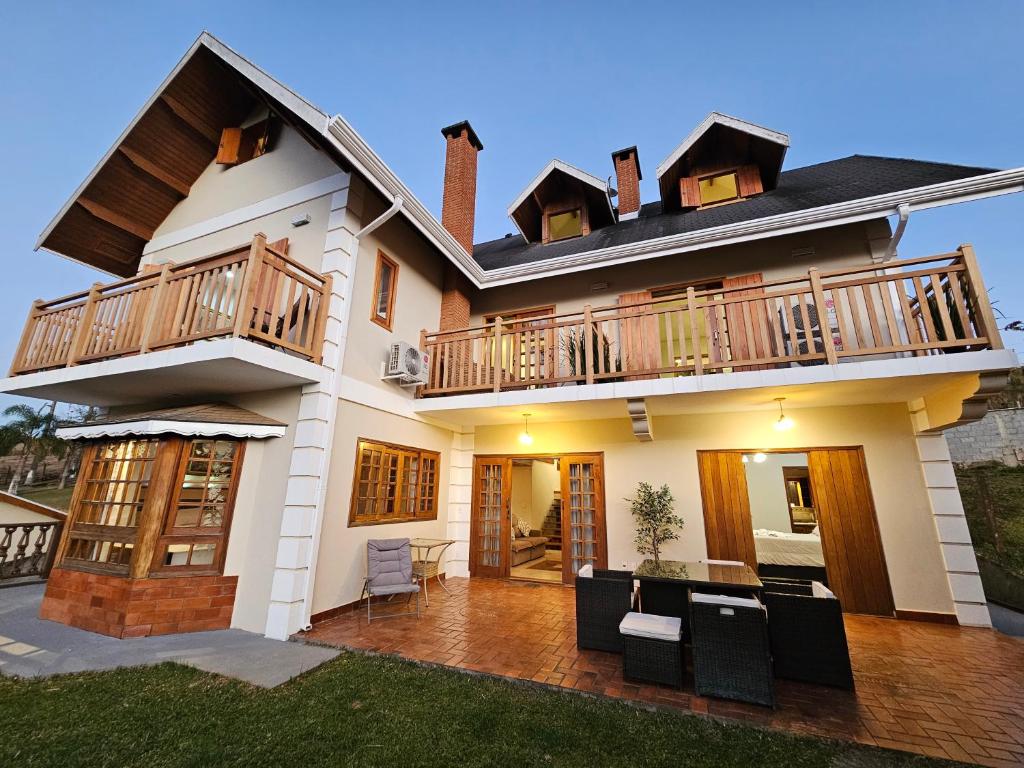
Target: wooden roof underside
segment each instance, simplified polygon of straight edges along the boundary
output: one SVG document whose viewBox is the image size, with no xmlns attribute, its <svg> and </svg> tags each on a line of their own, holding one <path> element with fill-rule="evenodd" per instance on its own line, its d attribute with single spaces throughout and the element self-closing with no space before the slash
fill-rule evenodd
<svg viewBox="0 0 1024 768">
<path fill-rule="evenodd" d="M 202 45 L 146 109 L 41 242 L 42 247 L 122 277 L 136 274 L 143 249 L 157 228 L 215 158 L 222 128 L 240 125 L 261 99 L 269 100 L 245 78 Z"/>
</svg>

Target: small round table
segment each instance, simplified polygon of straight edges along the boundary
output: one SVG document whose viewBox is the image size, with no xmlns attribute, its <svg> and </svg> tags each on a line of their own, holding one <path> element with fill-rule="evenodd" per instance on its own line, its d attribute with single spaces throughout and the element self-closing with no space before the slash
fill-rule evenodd
<svg viewBox="0 0 1024 768">
<path fill-rule="evenodd" d="M 441 560 L 447 548 L 454 544 L 454 540 L 422 538 L 412 538 L 409 546 L 416 551 L 412 564 L 413 568 L 413 576 L 422 584 L 426 606 L 429 607 L 429 598 L 427 588 L 427 580 L 437 577 L 440 587 L 450 594 L 443 582 L 439 577 Z M 436 556 L 432 557 L 433 551 L 436 551 Z"/>
</svg>

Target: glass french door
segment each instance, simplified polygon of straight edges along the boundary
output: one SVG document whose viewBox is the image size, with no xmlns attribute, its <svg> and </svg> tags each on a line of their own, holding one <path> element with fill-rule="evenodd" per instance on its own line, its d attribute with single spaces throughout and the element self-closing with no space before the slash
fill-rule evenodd
<svg viewBox="0 0 1024 768">
<path fill-rule="evenodd" d="M 474 461 L 473 499 L 471 525 L 470 570 L 472 576 L 502 577 L 508 575 L 508 569 L 511 534 L 510 506 L 511 500 L 511 459 L 507 457 L 491 458 L 476 457 Z"/>
<path fill-rule="evenodd" d="M 584 565 L 591 564 L 596 568 L 607 568 L 607 546 L 605 520 L 603 477 L 603 457 L 599 455 L 562 455 L 560 459 L 562 509 L 563 553 L 562 562 L 564 583 L 571 583 L 573 578 Z"/>
</svg>

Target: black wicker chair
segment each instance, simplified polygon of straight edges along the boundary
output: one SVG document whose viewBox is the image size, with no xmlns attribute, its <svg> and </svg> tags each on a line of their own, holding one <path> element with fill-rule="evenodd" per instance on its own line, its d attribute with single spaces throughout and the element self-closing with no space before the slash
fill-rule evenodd
<svg viewBox="0 0 1024 768">
<path fill-rule="evenodd" d="M 622 624 L 637 623 L 638 618 L 640 625 L 653 623 L 662 637 L 651 637 L 633 633 L 638 629 L 643 633 L 651 627 L 622 627 L 623 652 L 623 676 L 626 680 L 659 683 L 683 689 L 685 668 L 684 647 L 681 635 L 681 619 L 677 617 L 666 617 L 645 613 L 630 613 Z"/>
<path fill-rule="evenodd" d="M 633 573 L 629 571 L 595 569 L 592 577 L 577 576 L 575 580 L 577 644 L 579 648 L 623 653 L 622 637 L 619 631 L 619 625 L 625 615 L 634 608 Z"/>
<path fill-rule="evenodd" d="M 695 689 L 698 694 L 749 702 L 774 707 L 774 688 L 767 618 L 763 607 L 703 601 L 714 600 L 718 596 L 694 594 L 691 598 L 692 651 Z"/>
<path fill-rule="evenodd" d="M 764 601 L 768 612 L 768 625 L 776 677 L 837 687 L 849 690 L 855 688 L 840 601 L 820 585 L 816 588 L 809 583 L 790 581 L 782 583 L 773 580 L 765 583 Z"/>
</svg>

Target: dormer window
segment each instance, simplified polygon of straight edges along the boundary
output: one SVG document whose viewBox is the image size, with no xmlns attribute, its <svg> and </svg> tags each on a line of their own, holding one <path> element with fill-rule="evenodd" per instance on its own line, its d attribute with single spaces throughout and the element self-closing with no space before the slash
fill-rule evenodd
<svg viewBox="0 0 1024 768">
<path fill-rule="evenodd" d="M 725 202 L 740 197 L 738 173 L 734 172 L 728 172 L 703 177 L 698 179 L 698 185 L 700 205 L 705 206 Z"/>
<path fill-rule="evenodd" d="M 571 210 L 548 214 L 548 241 L 554 241 L 577 237 L 583 234 L 583 222 L 580 208 L 575 208 Z"/>
<path fill-rule="evenodd" d="M 609 195 L 607 182 L 557 159 L 550 162 L 520 194 L 507 211 L 527 242 L 543 244 L 590 235 L 594 230 L 615 223 L 615 216 Z"/>
</svg>

